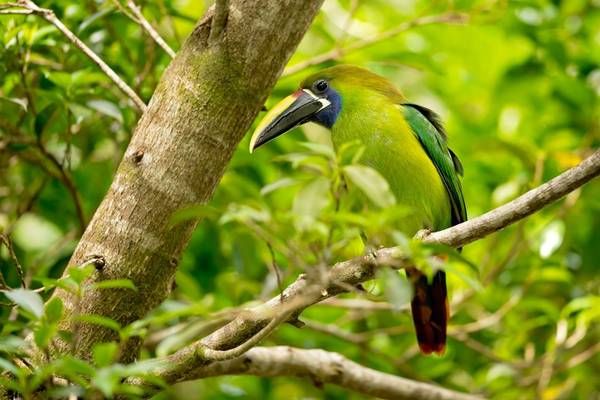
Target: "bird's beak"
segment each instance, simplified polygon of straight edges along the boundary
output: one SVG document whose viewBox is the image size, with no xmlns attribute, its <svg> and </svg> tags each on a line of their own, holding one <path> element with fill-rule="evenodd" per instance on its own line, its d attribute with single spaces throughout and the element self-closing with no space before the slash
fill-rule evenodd
<svg viewBox="0 0 600 400">
<path fill-rule="evenodd" d="M 249 148 L 250 153 L 262 145 L 297 126 L 306 122 L 317 113 L 332 104 L 327 99 L 318 97 L 307 89 L 301 89 L 281 101 L 268 112 L 262 120 L 252 135 Z"/>
</svg>

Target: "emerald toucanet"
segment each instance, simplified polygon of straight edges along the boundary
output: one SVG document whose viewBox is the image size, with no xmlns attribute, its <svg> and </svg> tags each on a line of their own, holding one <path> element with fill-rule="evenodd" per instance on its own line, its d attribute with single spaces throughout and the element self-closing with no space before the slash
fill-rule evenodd
<svg viewBox="0 0 600 400">
<path fill-rule="evenodd" d="M 436 114 L 427 108 L 407 102 L 403 95 L 386 79 L 365 69 L 353 66 L 341 65 L 325 69 L 308 77 L 303 81 L 299 90 L 283 100 L 267 113 L 252 136 L 250 144 L 251 152 L 260 146 L 297 126 L 307 122 L 315 122 L 331 130 L 331 136 L 334 147 L 338 148 L 346 142 L 360 140 L 366 148 L 360 162 L 373 168 L 387 180 L 398 204 L 406 206 L 412 213 L 397 227 L 407 235 L 411 236 L 421 229 L 440 230 L 467 220 L 466 208 L 458 175 L 462 175 L 462 166 L 456 155 L 447 146 L 445 132 Z M 413 284 L 414 292 L 411 304 L 413 319 L 420 348 L 423 353 L 443 353 L 445 348 L 447 323 L 449 315 L 445 272 L 441 270 L 436 271 L 431 281 L 415 268 L 407 268 L 407 275 Z"/>
</svg>

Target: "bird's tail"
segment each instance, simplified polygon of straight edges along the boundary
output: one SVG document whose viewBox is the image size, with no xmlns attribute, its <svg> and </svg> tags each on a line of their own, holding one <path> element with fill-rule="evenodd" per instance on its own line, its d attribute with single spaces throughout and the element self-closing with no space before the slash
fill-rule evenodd
<svg viewBox="0 0 600 400">
<path fill-rule="evenodd" d="M 441 355 L 444 353 L 446 344 L 446 336 L 447 324 L 449 316 L 449 308 L 447 296 L 446 279 L 445 272 L 440 270 L 435 273 L 431 283 L 428 282 L 427 276 L 415 268 L 407 268 L 406 272 L 408 277 L 413 283 L 414 293 L 413 298 L 411 303 L 412 315 L 418 342 L 421 352 L 425 354 L 435 353 Z"/>
</svg>

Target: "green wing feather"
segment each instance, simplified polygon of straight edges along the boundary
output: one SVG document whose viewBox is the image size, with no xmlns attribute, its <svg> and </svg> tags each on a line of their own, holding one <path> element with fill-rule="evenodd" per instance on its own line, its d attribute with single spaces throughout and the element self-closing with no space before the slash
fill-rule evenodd
<svg viewBox="0 0 600 400">
<path fill-rule="evenodd" d="M 449 149 L 446 143 L 446 136 L 443 128 L 437 116 L 433 111 L 421 106 L 407 103 L 402 105 L 402 109 L 405 117 L 409 125 L 419 140 L 441 177 L 450 199 L 452 210 L 452 226 L 467 220 L 467 213 L 461 185 L 458 175 L 463 173 L 463 167 L 455 153 Z"/>
</svg>

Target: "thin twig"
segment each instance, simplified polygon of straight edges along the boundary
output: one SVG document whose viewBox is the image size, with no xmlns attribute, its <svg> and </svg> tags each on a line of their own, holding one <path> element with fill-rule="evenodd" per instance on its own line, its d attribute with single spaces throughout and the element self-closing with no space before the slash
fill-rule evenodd
<svg viewBox="0 0 600 400">
<path fill-rule="evenodd" d="M 172 58 L 174 58 L 176 54 L 174 50 L 170 47 L 144 16 L 140 9 L 133 0 L 128 0 L 127 5 L 135 17 L 137 21 L 142 27 L 159 46 Z"/>
<path fill-rule="evenodd" d="M 350 332 L 339 327 L 335 324 L 325 324 L 318 321 L 310 320 L 302 318 L 306 328 L 319 332 L 344 340 L 353 344 L 360 345 L 364 344 L 369 338 L 364 335 Z"/>
<path fill-rule="evenodd" d="M 276 278 L 277 286 L 281 296 L 281 300 L 283 301 L 283 290 L 281 272 L 276 260 L 274 251 L 272 245 L 268 242 L 267 241 L 267 246 L 269 250 L 272 262 L 271 264 L 272 266 L 273 272 Z"/>
<path fill-rule="evenodd" d="M 434 385 L 416 381 L 377 371 L 358 364 L 337 353 L 316 349 L 307 350 L 284 346 L 260 347 L 252 349 L 243 356 L 227 361 L 219 362 L 193 369 L 191 365 L 186 371 L 188 379 L 195 379 L 227 375 L 249 375 L 270 377 L 283 376 L 292 376 L 308 378 L 312 380 L 315 385 L 320 386 L 326 383 L 335 384 L 347 389 L 372 397 L 399 400 L 429 399 L 446 400 L 472 400 L 481 398 L 475 395 L 457 392 Z M 158 367 L 156 374 L 169 382 L 171 377 L 168 373 L 167 363 Z M 138 381 L 133 383 L 143 383 Z"/>
<path fill-rule="evenodd" d="M 508 226 L 536 212 L 580 187 L 600 174 L 600 149 L 595 152 L 579 164 L 547 182 L 529 191 L 516 199 L 480 216 L 441 231 L 425 234 L 423 241 L 427 243 L 439 243 L 454 247 L 463 246 Z"/>
<path fill-rule="evenodd" d="M 451 326 L 450 332 L 463 333 L 469 333 L 482 330 L 490 327 L 496 324 L 501 321 L 502 317 L 508 313 L 514 306 L 518 304 L 521 299 L 521 295 L 514 295 L 494 313 L 470 323 L 465 324 L 456 326 Z"/>
<path fill-rule="evenodd" d="M 569 359 L 564 366 L 568 369 L 573 368 L 581 364 L 600 352 L 600 341 L 585 350 Z"/>
<path fill-rule="evenodd" d="M 362 299 L 349 299 L 331 298 L 322 302 L 321 305 L 343 308 L 350 310 L 357 311 L 391 311 L 396 309 L 389 303 L 387 302 L 374 301 Z"/>
<path fill-rule="evenodd" d="M 19 9 L 15 10 L 9 9 L 0 9 L 0 15 L 28 15 L 33 13 L 33 11 L 29 10 L 25 10 Z"/>
<path fill-rule="evenodd" d="M 516 199 L 481 216 L 451 228 L 421 236 L 424 243 L 439 243 L 459 247 L 488 235 L 512 223 L 529 215 L 579 187 L 600 174 L 600 149 L 575 167 L 570 169 L 546 183 L 528 192 Z M 338 263 L 327 270 L 327 277 L 321 282 L 329 282 L 327 286 L 316 295 L 307 289 L 315 284 L 301 277 L 285 289 L 284 297 L 288 303 L 296 303 L 296 309 L 292 314 L 292 319 L 298 315 L 308 306 L 347 291 L 351 287 L 375 277 L 377 268 L 391 266 L 401 268 L 406 262 L 402 248 L 381 248 L 369 254 Z M 262 305 L 252 308 L 201 341 L 202 346 L 213 349 L 227 349 L 239 346 L 258 333 L 273 319 L 273 315 L 280 315 L 281 303 L 278 295 Z M 171 376 L 175 381 L 202 359 L 195 356 L 197 344 L 187 347 L 168 357 L 169 364 L 173 366 Z M 465 339 L 466 333 L 459 333 L 459 337 Z"/>
<path fill-rule="evenodd" d="M 338 47 L 309 59 L 286 68 L 281 76 L 288 76 L 299 72 L 309 67 L 338 59 L 348 54 L 374 44 L 391 38 L 414 27 L 439 23 L 452 23 L 459 24 L 466 23 L 469 18 L 467 14 L 452 12 L 442 14 L 418 18 L 401 24 L 394 28 L 355 42 L 343 47 Z"/>
<path fill-rule="evenodd" d="M 212 19 L 211 28 L 208 41 L 212 44 L 216 43 L 221 37 L 223 33 L 226 23 L 229 11 L 229 0 L 215 0 L 214 13 Z"/>
<path fill-rule="evenodd" d="M 31 0 L 23 0 L 16 3 L 9 3 L 13 7 L 21 7 L 27 10 L 4 10 L 3 14 L 34 14 L 40 16 L 53 25 L 71 42 L 78 48 L 107 75 L 117 86 L 122 92 L 130 98 L 138 109 L 143 112 L 146 110 L 146 105 L 142 99 L 138 96 L 132 88 L 123 81 L 113 69 L 109 66 L 80 39 L 55 16 L 54 12 L 50 9 L 41 8 Z"/>
<path fill-rule="evenodd" d="M 174 364 L 174 372 L 177 373 L 182 365 L 187 365 L 194 362 L 208 363 L 216 361 L 223 361 L 239 357 L 255 346 L 274 331 L 281 324 L 293 318 L 293 314 L 299 309 L 303 309 L 314 303 L 314 297 L 320 296 L 320 290 L 316 285 L 306 286 L 303 295 L 297 296 L 288 302 L 284 303 L 284 297 L 280 297 L 279 306 L 272 309 L 276 316 L 266 315 L 262 316 L 263 320 L 267 318 L 268 323 L 247 338 L 238 345 L 226 350 L 220 350 L 219 347 L 211 345 L 211 341 L 212 335 L 193 344 L 181 355 L 188 360 L 181 363 Z"/>
<path fill-rule="evenodd" d="M 19 262 L 13 247 L 12 242 L 9 237 L 5 234 L 0 234 L 0 240 L 6 247 L 8 251 L 10 257 L 15 265 L 19 279 L 21 283 L 21 287 L 25 289 L 25 282 L 23 268 Z M 2 276 L 0 283 L 4 286 L 7 286 Z"/>
<path fill-rule="evenodd" d="M 59 178 L 67 189 L 73 201 L 78 219 L 80 234 L 84 232 L 86 225 L 86 219 L 83 210 L 82 204 L 78 190 L 72 178 L 63 167 L 62 163 L 39 142 L 38 142 L 37 146 L 42 155 L 53 164 L 59 173 Z"/>
<path fill-rule="evenodd" d="M 270 321 L 266 326 L 253 336 L 239 346 L 226 350 L 215 350 L 200 344 L 197 350 L 197 355 L 204 361 L 224 361 L 239 357 L 255 346 L 268 336 L 280 325 L 284 322 L 289 319 L 294 310 L 293 309 L 281 313 Z"/>
</svg>

